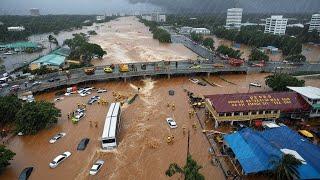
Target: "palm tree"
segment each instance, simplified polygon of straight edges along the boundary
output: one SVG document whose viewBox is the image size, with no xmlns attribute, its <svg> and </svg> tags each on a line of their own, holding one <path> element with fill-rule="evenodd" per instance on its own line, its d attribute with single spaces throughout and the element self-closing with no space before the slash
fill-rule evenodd
<svg viewBox="0 0 320 180">
<path fill-rule="evenodd" d="M 174 175 L 175 173 L 179 173 L 183 175 L 185 180 L 203 180 L 205 179 L 203 175 L 199 173 L 199 170 L 203 167 L 199 165 L 198 165 L 196 161 L 192 159 L 191 155 L 189 155 L 187 156 L 186 165 L 182 168 L 178 165 L 175 163 L 170 164 L 168 169 L 165 173 L 166 175 L 170 177 Z"/>
<path fill-rule="evenodd" d="M 300 160 L 296 159 L 295 156 L 294 156 L 290 154 L 284 154 L 281 159 L 277 162 L 275 168 L 273 172 L 275 175 L 277 180 L 284 180 L 299 179 L 299 174 L 298 169 L 297 171 L 298 166 L 302 164 Z"/>
</svg>

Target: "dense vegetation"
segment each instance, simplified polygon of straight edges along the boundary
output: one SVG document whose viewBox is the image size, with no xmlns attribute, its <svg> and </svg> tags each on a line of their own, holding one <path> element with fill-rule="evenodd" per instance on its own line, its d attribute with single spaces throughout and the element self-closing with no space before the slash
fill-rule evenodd
<svg viewBox="0 0 320 180">
<path fill-rule="evenodd" d="M 230 48 L 224 45 L 220 45 L 217 49 L 217 52 L 221 53 L 221 54 L 229 56 L 227 57 L 236 58 L 240 58 L 241 54 L 242 53 L 238 50 L 234 50 L 233 48 Z"/>
<path fill-rule="evenodd" d="M 60 110 L 55 107 L 53 103 L 41 101 L 40 102 L 36 102 L 28 103 L 24 104 L 17 114 L 16 115 L 16 127 L 18 132 L 22 132 L 24 134 L 35 134 L 39 131 L 45 128 L 49 127 L 54 124 L 57 123 L 58 119 L 61 115 L 61 114 Z"/>
<path fill-rule="evenodd" d="M 0 16 L 0 20 L 5 24 L 0 26 L 0 42 L 8 42 L 26 40 L 28 36 L 35 34 L 39 34 L 53 32 L 57 34 L 61 31 L 65 30 L 69 31 L 75 28 L 80 28 L 86 25 L 91 25 L 95 20 L 95 16 L 91 15 L 46 15 L 42 16 L 35 16 L 37 17 L 29 16 Z M 9 32 L 6 28 L 12 26 L 24 26 L 26 31 L 18 32 Z M 115 17 L 106 17 L 105 21 L 109 21 Z M 90 20 L 85 23 L 83 23 L 87 20 Z"/>
<path fill-rule="evenodd" d="M 49 126 L 57 122 L 58 118 L 60 115 L 60 109 L 55 108 L 54 104 L 47 102 L 42 102 L 23 103 L 15 96 L 5 96 L 0 98 L 0 112 L 3 116 L 0 118 L 0 122 L 3 126 L 9 123 L 14 124 L 17 132 L 22 132 L 25 134 L 34 134 L 40 130 Z"/>
<path fill-rule="evenodd" d="M 251 51 L 251 53 L 249 57 L 249 60 L 252 61 L 269 61 L 269 56 L 262 52 L 258 49 L 257 48 L 253 48 Z"/>
<path fill-rule="evenodd" d="M 313 32 L 308 32 L 309 27 L 307 26 L 303 27 L 305 28 L 295 27 L 287 27 L 286 32 L 289 36 L 294 36 L 298 38 L 301 42 L 306 43 L 310 42 L 313 43 L 320 44 L 320 38 L 319 33 L 315 30 L 311 31 Z"/>
<path fill-rule="evenodd" d="M 205 38 L 203 41 L 203 45 L 208 48 L 210 49 L 214 49 L 214 40 L 212 38 L 208 37 L 209 38 Z"/>
<path fill-rule="evenodd" d="M 300 40 L 296 38 L 288 36 L 279 36 L 270 34 L 266 34 L 261 31 L 256 30 L 248 27 L 241 28 L 241 30 L 239 31 L 232 30 L 228 30 L 222 27 L 217 29 L 214 32 L 217 37 L 226 39 L 240 43 L 246 44 L 250 46 L 259 48 L 260 47 L 270 46 L 271 45 L 277 47 L 282 50 L 283 54 L 285 55 L 300 54 L 302 51 L 302 44 Z"/>
<path fill-rule="evenodd" d="M 149 27 L 149 32 L 150 30 L 153 34 L 153 38 L 156 39 L 157 39 L 161 42 L 166 43 L 171 43 L 171 36 L 166 30 L 159 28 L 157 23 L 152 21 L 148 21 L 146 20 L 140 19 L 140 22 L 144 23 L 145 25 Z"/>
<path fill-rule="evenodd" d="M 287 87 L 288 86 L 293 86 L 300 87 L 304 86 L 305 82 L 304 80 L 300 80 L 290 75 L 281 73 L 276 73 L 278 74 L 271 75 L 266 77 L 266 81 L 265 79 L 266 85 L 267 85 L 275 91 L 284 91 L 288 90 Z"/>
<path fill-rule="evenodd" d="M 198 171 L 203 167 L 199 165 L 198 164 L 195 160 L 193 160 L 191 155 L 188 155 L 187 158 L 186 163 L 184 167 L 180 167 L 178 164 L 174 163 L 170 164 L 168 169 L 165 173 L 166 175 L 170 177 L 177 173 L 184 175 L 184 179 L 187 180 L 203 180 L 206 178 Z"/>
<path fill-rule="evenodd" d="M 9 161 L 13 159 L 13 158 L 16 154 L 10 150 L 5 147 L 4 145 L 0 145 L 0 173 L 6 166 L 10 165 Z"/>
<path fill-rule="evenodd" d="M 286 60 L 290 62 L 297 63 L 304 63 L 306 61 L 306 57 L 303 55 L 301 54 L 297 54 L 299 55 L 291 55 L 286 57 L 285 60 Z"/>
<path fill-rule="evenodd" d="M 89 65 L 91 61 L 92 58 L 95 57 L 102 58 L 107 52 L 102 49 L 100 45 L 91 43 L 89 43 L 87 38 L 85 34 L 81 33 L 79 34 L 74 34 L 72 39 L 68 39 L 64 41 L 64 44 L 68 46 L 71 50 L 70 54 L 68 58 L 69 59 L 78 60 L 82 60 L 84 64 Z"/>
<path fill-rule="evenodd" d="M 203 36 L 200 34 L 198 34 L 194 32 L 191 33 L 191 38 L 193 41 L 201 43 L 203 40 Z"/>
</svg>

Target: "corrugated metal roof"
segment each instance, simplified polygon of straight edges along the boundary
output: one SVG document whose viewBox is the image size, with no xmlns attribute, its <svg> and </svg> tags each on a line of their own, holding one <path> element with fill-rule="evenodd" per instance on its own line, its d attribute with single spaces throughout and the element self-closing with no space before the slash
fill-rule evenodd
<svg viewBox="0 0 320 180">
<path fill-rule="evenodd" d="M 298 94 L 294 92 L 261 92 L 259 93 L 250 93 L 228 94 L 206 95 L 205 98 L 209 99 L 213 107 L 218 113 L 231 112 L 245 112 L 249 111 L 270 110 L 279 110 L 283 112 L 290 112 L 303 110 L 304 111 L 309 109 L 310 105 Z"/>
<path fill-rule="evenodd" d="M 298 171 L 300 175 L 300 179 L 320 179 L 320 147 L 314 144 L 301 136 L 286 126 L 281 126 L 281 127 L 269 129 L 262 131 L 256 131 L 252 129 L 248 128 L 242 129 L 242 130 L 232 134 L 225 135 L 224 138 L 225 141 L 234 152 L 242 167 L 245 173 L 246 174 L 255 173 L 272 169 L 275 165 L 271 160 L 279 160 L 283 153 L 279 150 L 284 149 L 288 149 L 296 151 L 301 157 L 305 160 L 306 164 L 303 164 L 298 167 Z"/>
<path fill-rule="evenodd" d="M 313 99 L 320 99 L 320 88 L 310 86 L 302 87 L 290 87 L 288 86 L 287 88 L 300 94 L 308 98 Z"/>
</svg>

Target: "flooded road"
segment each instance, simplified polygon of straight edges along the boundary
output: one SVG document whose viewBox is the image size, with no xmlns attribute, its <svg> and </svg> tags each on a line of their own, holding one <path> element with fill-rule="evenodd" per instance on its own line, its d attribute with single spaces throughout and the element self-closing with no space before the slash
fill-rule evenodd
<svg viewBox="0 0 320 180">
<path fill-rule="evenodd" d="M 233 42 L 230 41 L 225 39 L 218 38 L 215 36 L 209 36 L 214 39 L 214 46 L 216 49 L 221 45 L 225 45 L 241 51 L 243 53 L 242 54 L 241 58 L 248 59 L 251 53 L 251 47 L 247 45 L 243 44 L 240 44 L 240 48 L 238 48 L 234 47 Z M 318 64 L 320 61 L 320 47 L 316 45 L 307 44 L 303 44 L 302 49 L 302 53 L 305 57 L 306 56 L 308 62 L 313 63 L 317 62 Z M 267 54 L 272 61 L 281 61 L 283 58 L 281 51 L 279 53 L 271 54 Z"/>
<path fill-rule="evenodd" d="M 94 65 L 103 65 L 115 63 L 147 62 L 161 61 L 162 60 L 171 61 L 191 59 L 196 59 L 197 55 L 185 47 L 181 44 L 159 43 L 159 41 L 152 38 L 152 34 L 149 30 L 144 24 L 139 22 L 138 18 L 134 17 L 122 17 L 115 20 L 103 24 L 96 29 L 98 35 L 90 37 L 90 42 L 98 44 L 102 46 L 102 47 L 108 54 L 101 60 L 92 61 Z"/>
<path fill-rule="evenodd" d="M 248 84 L 253 81 L 263 83 L 263 79 L 268 74 L 255 74 L 251 75 L 231 75 L 211 76 L 209 79 L 219 85 L 219 87 L 208 86 L 204 87 L 191 83 L 186 76 L 169 79 L 149 79 L 124 83 L 120 81 L 94 84 L 96 88 L 103 87 L 109 90 L 104 94 L 100 94 L 101 98 L 111 102 L 115 101 L 112 95 L 113 91 L 129 97 L 137 92 L 137 87 L 141 88 L 139 96 L 132 105 L 124 105 L 122 113 L 122 126 L 119 147 L 113 152 L 105 153 L 100 150 L 100 138 L 108 106 L 95 104 L 87 107 L 87 113 L 85 118 L 75 125 L 67 118 L 67 114 L 76 108 L 77 103 L 86 103 L 90 97 L 81 97 L 77 95 L 65 98 L 61 101 L 56 103 L 56 107 L 62 110 L 62 116 L 57 125 L 34 136 L 14 137 L 9 143 L 7 147 L 17 153 L 13 160 L 0 177 L 0 179 L 15 179 L 23 168 L 30 166 L 35 167 L 30 179 L 147 179 L 168 179 L 164 174 L 170 163 L 174 162 L 184 166 L 187 150 L 187 136 L 183 134 L 182 126 L 190 130 L 190 152 L 202 167 L 201 172 L 208 178 L 223 179 L 223 174 L 220 168 L 211 165 L 208 152 L 209 144 L 199 128 L 198 120 L 194 117 L 190 120 L 187 113 L 190 109 L 184 88 L 202 95 L 207 94 L 264 91 L 269 89 L 265 87 L 248 89 Z M 64 151 L 69 151 L 73 154 L 55 169 L 50 169 L 48 165 L 51 160 Z M 102 159 L 106 162 L 98 175 L 94 177 L 89 177 L 88 172 L 91 166 L 97 159 Z M 76 151 L 77 145 L 81 139 L 87 137 L 91 139 L 86 151 Z M 48 144 L 49 138 L 60 132 L 65 132 L 68 134 L 54 144 Z M 164 119 L 168 117 L 173 117 L 178 125 L 178 129 L 170 130 Z M 37 100 L 53 100 L 55 91 L 37 96 Z M 175 139 L 173 144 L 168 145 L 165 140 L 168 135 L 174 135 Z M 98 127 L 90 127 L 89 121 L 97 122 Z M 167 107 L 168 103 L 175 104 L 175 111 Z M 175 91 L 175 96 L 169 96 L 167 92 L 171 89 Z M 198 127 L 197 131 L 191 128 L 194 122 Z M 178 175 L 172 179 L 178 179 Z"/>
</svg>

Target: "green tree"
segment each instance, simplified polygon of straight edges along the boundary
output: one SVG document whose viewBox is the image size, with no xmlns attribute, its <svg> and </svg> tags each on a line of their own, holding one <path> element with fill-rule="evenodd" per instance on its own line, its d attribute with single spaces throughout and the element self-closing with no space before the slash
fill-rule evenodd
<svg viewBox="0 0 320 180">
<path fill-rule="evenodd" d="M 232 48 L 230 48 L 224 45 L 220 45 L 217 49 L 217 53 L 218 52 L 222 54 L 229 56 L 227 57 L 236 58 L 240 58 L 241 56 L 241 52 L 239 50 L 235 50 Z"/>
<path fill-rule="evenodd" d="M 265 61 L 269 61 L 269 56 L 262 52 L 258 49 L 257 48 L 253 48 L 251 51 L 251 53 L 249 57 L 249 60 L 252 61 L 263 61 L 261 60 Z"/>
<path fill-rule="evenodd" d="M 14 122 L 15 120 L 16 115 L 20 109 L 21 109 L 22 105 L 21 101 L 15 96 L 3 96 L 5 97 L 0 97 L 0 115 L 1 113 L 0 123 L 4 124 L 7 123 Z"/>
<path fill-rule="evenodd" d="M 286 180 L 299 179 L 299 174 L 298 169 L 297 171 L 298 166 L 302 164 L 300 160 L 296 159 L 295 156 L 294 156 L 290 154 L 284 154 L 283 156 L 276 164 L 274 171 L 275 176 L 277 180 Z"/>
<path fill-rule="evenodd" d="M 4 145 L 0 145 L 0 170 L 2 170 L 9 165 L 10 165 L 9 161 L 13 159 L 13 158 L 16 154 L 10 150 L 5 147 Z"/>
<path fill-rule="evenodd" d="M 200 34 L 198 34 L 194 32 L 192 32 L 191 35 L 191 39 L 196 42 L 202 42 L 203 40 L 203 36 Z"/>
<path fill-rule="evenodd" d="M 265 80 L 266 84 L 267 85 L 275 91 L 288 91 L 287 86 L 293 86 L 300 87 L 304 86 L 305 82 L 304 80 L 299 80 L 296 78 L 288 74 L 280 73 L 278 73 L 273 75 L 267 76 Z"/>
<path fill-rule="evenodd" d="M 57 123 L 58 119 L 61 115 L 61 111 L 55 107 L 53 103 L 42 101 L 38 102 L 36 102 L 28 103 L 24 104 L 21 109 L 17 114 L 16 119 L 16 127 L 18 132 L 22 132 L 24 134 L 36 134 L 37 132 L 54 124 Z"/>
<path fill-rule="evenodd" d="M 211 38 L 205 38 L 203 42 L 203 44 L 206 48 L 207 47 L 211 49 L 214 49 L 214 40 Z"/>
<path fill-rule="evenodd" d="M 285 60 L 290 61 L 288 62 L 299 63 L 304 63 L 306 61 L 306 57 L 304 55 L 300 54 L 296 54 L 294 55 L 290 55 L 285 58 Z"/>
<path fill-rule="evenodd" d="M 190 155 L 189 154 L 186 161 L 186 165 L 182 168 L 178 165 L 175 163 L 170 164 L 168 169 L 165 173 L 166 175 L 170 177 L 174 175 L 175 173 L 179 173 L 184 175 L 184 179 L 187 180 L 202 180 L 206 179 L 204 177 L 199 171 L 202 167 L 203 166 L 198 165 L 196 161 L 192 159 L 192 156 Z"/>
</svg>

